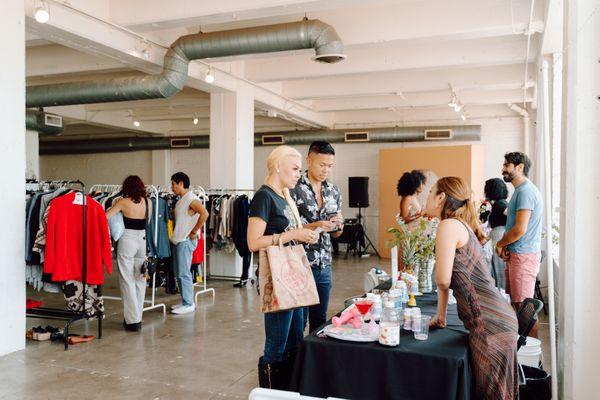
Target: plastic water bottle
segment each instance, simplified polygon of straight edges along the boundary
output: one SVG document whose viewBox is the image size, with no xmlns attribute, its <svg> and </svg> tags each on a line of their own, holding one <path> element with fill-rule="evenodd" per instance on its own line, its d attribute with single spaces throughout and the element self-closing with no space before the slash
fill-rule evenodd
<svg viewBox="0 0 600 400">
<path fill-rule="evenodd" d="M 400 319 L 393 302 L 388 301 L 385 305 L 379 326 L 380 329 L 379 334 L 379 343 L 385 346 L 394 347 L 399 345 L 400 341 Z"/>
</svg>

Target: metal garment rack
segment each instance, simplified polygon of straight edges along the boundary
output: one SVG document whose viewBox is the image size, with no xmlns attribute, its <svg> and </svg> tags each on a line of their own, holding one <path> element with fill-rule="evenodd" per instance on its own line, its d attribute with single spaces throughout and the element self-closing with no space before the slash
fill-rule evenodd
<svg viewBox="0 0 600 400">
<path fill-rule="evenodd" d="M 194 298 L 195 304 L 197 304 L 199 296 L 205 293 L 211 293 L 214 300 L 216 293 L 214 288 L 207 288 L 207 275 L 206 268 L 207 264 L 206 229 L 206 224 L 208 221 L 203 224 L 202 230 L 203 252 L 202 273 L 203 281 L 201 284 L 194 282 L 193 286 L 202 288 L 197 292 L 195 293 Z M 193 186 L 189 189 L 200 198 L 202 203 L 206 208 L 207 194 L 204 188 L 200 186 Z"/>
<path fill-rule="evenodd" d="M 87 279 L 87 234 L 86 208 L 87 203 L 85 185 L 81 180 L 69 180 L 67 181 L 53 181 L 37 182 L 41 184 L 60 185 L 59 188 L 75 184 L 81 186 L 81 190 L 77 190 L 76 193 L 81 193 L 83 198 L 82 203 L 82 279 L 83 292 L 82 295 L 83 299 L 82 306 L 82 310 L 77 311 L 44 307 L 37 307 L 26 310 L 26 317 L 55 320 L 63 320 L 68 321 L 64 327 L 63 334 L 64 349 L 68 351 L 69 327 L 75 322 L 86 319 L 87 320 L 94 318 L 98 318 L 98 338 L 102 339 L 102 322 L 104 314 L 98 311 L 92 315 L 87 315 L 85 308 L 86 304 L 87 288 L 86 277 Z M 34 183 L 30 180 L 25 183 Z"/>
<path fill-rule="evenodd" d="M 234 194 L 234 195 L 239 193 L 248 195 L 249 199 L 251 197 L 250 195 L 256 192 L 256 189 L 240 189 L 222 188 L 217 189 L 210 189 L 207 191 L 207 195 L 219 195 Z M 254 269 L 252 268 L 253 260 L 254 255 L 252 253 L 250 261 L 250 268 L 248 278 L 254 285 L 256 278 L 254 274 Z M 239 280 L 239 277 L 227 276 L 219 276 L 218 279 L 228 280 L 232 280 L 236 281 Z"/>
<path fill-rule="evenodd" d="M 152 276 L 152 281 L 151 300 L 144 300 L 144 303 L 150 304 L 142 309 L 146 311 L 162 308 L 164 314 L 166 314 L 166 305 L 163 303 L 156 304 L 156 269 Z M 155 215 L 154 243 L 156 249 L 158 246 L 158 208 L 159 210 L 158 203 L 159 193 L 157 188 L 152 185 L 146 185 L 147 191 L 151 191 L 156 197 L 156 205 L 153 210 Z M 90 194 L 95 191 L 106 192 L 115 192 L 122 189 L 122 185 L 93 185 L 90 189 Z M 122 300 L 122 297 L 110 296 L 102 296 L 108 300 Z"/>
</svg>

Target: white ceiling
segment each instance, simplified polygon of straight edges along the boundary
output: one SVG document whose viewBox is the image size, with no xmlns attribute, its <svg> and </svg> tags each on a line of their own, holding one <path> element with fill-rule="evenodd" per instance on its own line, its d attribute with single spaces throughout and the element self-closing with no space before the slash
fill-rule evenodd
<svg viewBox="0 0 600 400">
<path fill-rule="evenodd" d="M 535 99 L 536 66 L 543 40 L 547 1 L 536 1 L 533 9 L 531 0 L 302 0 L 221 0 L 217 2 L 186 0 L 167 2 L 160 0 L 69 0 L 67 7 L 56 0 L 48 0 L 52 19 L 43 26 L 31 18 L 36 2 L 28 0 L 26 5 L 27 23 L 27 71 L 28 85 L 154 72 L 161 71 L 163 53 L 170 43 L 183 34 L 223 30 L 299 20 L 304 17 L 319 19 L 333 26 L 343 40 L 348 58 L 336 65 L 311 62 L 312 51 L 308 50 L 204 60 L 191 64 L 188 88 L 170 99 L 48 108 L 69 118 L 67 133 L 79 136 L 107 136 L 114 126 L 114 134 L 157 134 L 186 135 L 207 133 L 209 125 L 209 93 L 235 88 L 237 82 L 249 80 L 257 92 L 255 130 L 259 132 L 327 127 L 351 127 L 430 122 L 461 123 L 460 115 L 447 106 L 453 87 L 468 115 L 467 123 L 483 118 L 512 117 L 518 115 L 507 107 L 508 102 L 531 107 Z M 200 79 L 207 63 L 217 69 L 215 84 L 209 85 Z M 150 57 L 141 56 L 145 40 L 150 44 Z M 268 110 L 275 110 L 286 118 L 267 117 Z M 528 57 L 527 46 L 529 28 L 532 33 Z M 142 123 L 138 130 L 132 126 L 134 118 Z"/>
</svg>

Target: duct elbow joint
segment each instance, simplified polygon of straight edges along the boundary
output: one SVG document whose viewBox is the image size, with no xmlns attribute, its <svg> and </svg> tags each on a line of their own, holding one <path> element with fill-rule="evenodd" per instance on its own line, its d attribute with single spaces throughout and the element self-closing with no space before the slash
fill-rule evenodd
<svg viewBox="0 0 600 400">
<path fill-rule="evenodd" d="M 310 25 L 308 26 L 309 36 L 315 50 L 316 54 L 313 60 L 326 63 L 336 63 L 346 58 L 346 57 L 341 39 L 333 27 L 319 20 L 307 21 Z"/>
</svg>

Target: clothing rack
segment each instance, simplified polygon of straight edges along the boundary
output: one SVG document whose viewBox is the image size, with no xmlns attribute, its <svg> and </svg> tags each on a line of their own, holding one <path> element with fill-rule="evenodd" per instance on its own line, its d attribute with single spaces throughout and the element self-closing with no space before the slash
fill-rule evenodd
<svg viewBox="0 0 600 400">
<path fill-rule="evenodd" d="M 149 303 L 149 306 L 143 308 L 143 311 L 149 311 L 149 310 L 162 308 L 164 314 L 166 314 L 166 305 L 163 303 L 156 304 L 156 270 L 155 270 L 152 277 L 152 289 L 151 300 L 144 300 L 144 303 Z M 158 245 L 158 203 L 159 190 L 154 185 L 146 185 L 146 189 L 156 195 L 157 200 L 154 208 L 155 220 L 155 226 L 153 238 L 155 246 L 156 248 Z M 121 190 L 122 185 L 102 184 L 92 185 L 90 189 L 90 194 L 95 191 L 108 192 L 113 192 Z M 104 299 L 111 300 L 122 300 L 122 297 L 112 296 L 103 296 Z"/>
<path fill-rule="evenodd" d="M 82 189 L 75 192 L 81 193 L 83 198 L 82 205 L 82 275 L 83 295 L 82 310 L 76 311 L 46 307 L 37 307 L 26 310 L 26 317 L 42 319 L 61 320 L 67 321 L 63 333 L 64 350 L 68 350 L 69 328 L 75 322 L 85 319 L 88 320 L 94 317 L 98 318 L 98 338 L 102 339 L 102 327 L 103 313 L 99 312 L 94 313 L 92 316 L 88 316 L 85 311 L 87 291 L 87 285 L 86 280 L 87 276 L 87 242 L 86 207 L 87 203 L 85 185 L 82 181 L 78 180 L 54 181 L 47 181 L 35 182 L 32 180 L 26 180 L 26 183 L 36 183 L 54 185 L 60 185 L 60 187 L 66 187 L 70 185 L 79 185 Z"/>
<path fill-rule="evenodd" d="M 246 194 L 250 199 L 252 194 L 256 192 L 256 189 L 246 189 L 224 188 L 219 188 L 217 189 L 209 189 L 205 192 L 207 196 L 212 195 L 226 195 Z M 248 278 L 254 285 L 256 278 L 254 268 L 252 268 L 253 260 L 254 255 L 252 253 L 250 260 L 250 268 Z M 240 278 L 236 276 L 228 276 L 218 276 L 219 279 L 228 280 L 232 280 L 236 281 Z M 236 257 L 239 257 L 239 254 L 236 254 Z"/>
<path fill-rule="evenodd" d="M 203 224 L 202 230 L 203 250 L 202 274 L 203 280 L 202 284 L 195 282 L 193 284 L 194 287 L 199 287 L 202 289 L 195 293 L 194 300 L 197 305 L 198 302 L 198 297 L 202 294 L 211 292 L 214 300 L 216 292 L 214 288 L 207 288 L 207 278 L 206 267 L 207 263 L 206 240 L 206 224 L 208 221 Z M 206 207 L 207 194 L 204 188 L 200 186 L 193 186 L 189 189 L 200 198 L 203 206 Z"/>
</svg>

